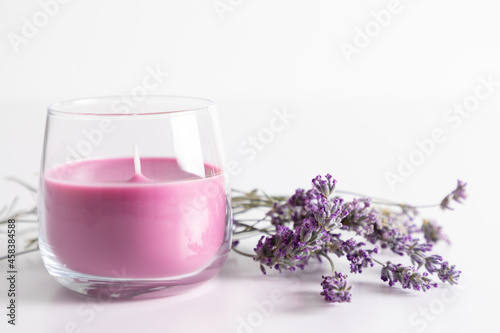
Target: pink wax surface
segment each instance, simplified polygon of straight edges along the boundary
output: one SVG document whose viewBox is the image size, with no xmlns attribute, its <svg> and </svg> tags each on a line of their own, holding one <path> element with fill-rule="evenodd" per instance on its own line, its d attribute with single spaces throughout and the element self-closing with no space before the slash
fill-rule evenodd
<svg viewBox="0 0 500 333">
<path fill-rule="evenodd" d="M 226 198 L 223 175 L 216 167 L 205 165 L 205 179 L 181 170 L 176 159 L 162 158 L 141 158 L 142 172 L 143 177 L 135 175 L 133 158 L 113 159 L 91 160 L 69 164 L 46 171 L 44 179 L 45 228 L 47 241 L 57 261 L 68 268 L 85 274 L 117 278 L 157 278 L 178 276 L 194 273 L 204 268 L 214 260 L 223 243 L 226 224 Z"/>
</svg>

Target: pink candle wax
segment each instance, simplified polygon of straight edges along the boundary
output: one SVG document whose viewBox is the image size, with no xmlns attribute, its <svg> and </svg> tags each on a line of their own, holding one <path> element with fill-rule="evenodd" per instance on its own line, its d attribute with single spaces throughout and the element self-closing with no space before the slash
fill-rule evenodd
<svg viewBox="0 0 500 333">
<path fill-rule="evenodd" d="M 226 199 L 223 174 L 216 168 L 205 164 L 205 179 L 181 170 L 176 159 L 162 158 L 141 158 L 143 177 L 135 175 L 133 158 L 119 158 L 78 162 L 49 170 L 44 176 L 45 196 L 46 237 L 57 260 L 70 269 L 86 274 L 109 277 L 130 278 L 154 278 L 178 276 L 197 272 L 210 265 L 215 258 L 223 242 L 226 223 Z"/>
</svg>

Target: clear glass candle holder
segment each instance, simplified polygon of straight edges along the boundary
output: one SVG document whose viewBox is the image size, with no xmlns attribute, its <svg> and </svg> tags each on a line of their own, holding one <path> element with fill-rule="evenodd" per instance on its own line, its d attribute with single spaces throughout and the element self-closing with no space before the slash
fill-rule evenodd
<svg viewBox="0 0 500 333">
<path fill-rule="evenodd" d="M 49 273 L 64 286 L 79 293 L 104 298 L 158 297 L 176 294 L 210 279 L 216 275 L 224 264 L 230 248 L 232 218 L 229 186 L 224 175 L 223 154 L 215 106 L 211 101 L 197 98 L 162 96 L 148 96 L 137 102 L 124 102 L 122 97 L 89 98 L 52 104 L 48 110 L 45 138 L 40 177 L 39 204 L 39 245 L 44 263 Z"/>
</svg>

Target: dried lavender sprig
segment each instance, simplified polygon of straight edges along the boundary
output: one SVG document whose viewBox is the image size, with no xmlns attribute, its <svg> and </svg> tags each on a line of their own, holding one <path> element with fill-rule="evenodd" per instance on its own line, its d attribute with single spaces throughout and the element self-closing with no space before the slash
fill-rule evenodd
<svg viewBox="0 0 500 333">
<path fill-rule="evenodd" d="M 411 238 L 417 230 L 411 227 L 411 216 L 407 216 L 405 212 L 396 214 L 385 210 L 379 211 L 374 209 L 370 209 L 371 205 L 370 199 L 354 199 L 350 206 L 351 210 L 349 214 L 343 222 L 344 226 L 343 229 L 355 231 L 374 244 L 379 243 L 382 248 L 390 248 L 393 252 L 402 256 L 408 255 L 413 265 L 420 267 L 424 266 L 428 273 L 433 274 L 442 270 L 443 258 L 437 255 L 426 256 L 426 252 L 432 251 L 432 243 L 419 243 L 418 239 Z M 459 275 L 455 274 L 455 282 Z M 441 235 L 440 239 L 446 238 Z M 394 222 L 399 220 L 399 224 Z"/>
<path fill-rule="evenodd" d="M 438 272 L 438 276 L 441 281 L 450 283 L 451 284 L 457 284 L 458 278 L 460 277 L 461 271 L 455 269 L 455 265 L 449 265 L 448 262 L 443 262 Z"/>
<path fill-rule="evenodd" d="M 325 301 L 332 303 L 337 303 L 350 302 L 352 297 L 351 292 L 352 286 L 349 285 L 347 281 L 347 275 L 344 275 L 340 272 L 334 272 L 333 276 L 322 276 L 323 280 L 321 283 L 323 290 L 320 294 L 324 297 Z"/>
<path fill-rule="evenodd" d="M 286 270 L 294 271 L 298 268 L 303 269 L 311 256 L 318 253 L 322 248 L 324 243 L 328 242 L 330 238 L 325 228 L 312 218 L 304 222 L 294 230 L 286 226 L 277 225 L 275 234 L 269 237 L 262 236 L 254 250 L 256 254 L 254 260 L 259 262 L 262 270 L 265 275 L 265 266 L 275 269 L 279 271 Z"/>
<path fill-rule="evenodd" d="M 329 174 L 327 174 L 324 178 L 319 175 L 312 180 L 313 187 L 315 188 L 327 198 L 329 198 L 333 193 L 335 189 L 337 181 Z"/>
<path fill-rule="evenodd" d="M 17 256 L 30 253 L 35 252 L 39 250 L 39 249 L 38 245 L 36 248 L 25 250 L 15 253 L 16 257 Z M 0 261 L 5 260 L 9 258 L 9 255 L 5 255 L 7 256 L 0 257 Z"/>
<path fill-rule="evenodd" d="M 342 273 L 335 270 L 335 266 L 332 260 L 326 253 L 321 251 L 318 254 L 326 259 L 330 264 L 332 272 L 332 276 L 322 276 L 323 280 L 321 284 L 323 291 L 319 294 L 324 297 L 325 301 L 332 303 L 337 303 L 350 302 L 352 297 L 351 292 L 352 286 L 349 285 L 347 281 L 347 276 Z"/>
<path fill-rule="evenodd" d="M 342 219 L 346 217 L 349 212 L 344 206 L 343 199 L 337 197 L 329 199 L 334 190 L 336 181 L 328 174 L 324 179 L 319 176 L 312 180 L 313 189 L 307 191 L 299 190 L 283 205 L 274 204 L 268 215 L 276 226 L 276 234 L 269 237 L 262 237 L 254 250 L 256 254 L 254 260 L 261 262 L 261 271 L 265 272 L 265 266 L 279 270 L 286 269 L 294 271 L 297 267 L 303 269 L 310 257 L 323 249 L 324 244 L 328 243 L 331 239 L 330 231 L 340 228 Z M 294 222 L 293 229 L 285 225 L 285 219 Z"/>
<path fill-rule="evenodd" d="M 383 267 L 381 271 L 381 278 L 384 282 L 388 282 L 391 287 L 395 285 L 396 283 L 400 283 L 403 289 L 413 289 L 419 291 L 426 291 L 432 287 L 437 288 L 438 284 L 433 282 L 428 276 L 428 272 L 420 273 L 413 267 L 409 266 L 405 267 L 400 264 L 395 265 L 388 261 Z"/>
<path fill-rule="evenodd" d="M 388 248 L 398 255 L 404 255 L 407 243 L 412 240 L 411 234 L 418 230 L 413 222 L 414 217 L 406 212 L 396 213 L 385 209 L 379 210 L 371 206 L 371 199 L 353 199 L 353 201 L 347 204 L 350 213 L 342 220 L 342 230 L 353 231 L 357 234 L 366 238 L 370 243 L 379 244 L 382 249 Z"/>
<path fill-rule="evenodd" d="M 417 266 L 419 268 L 426 263 L 426 257 L 425 253 L 432 250 L 432 244 L 428 243 L 422 244 L 417 241 L 419 240 L 412 240 L 405 245 L 404 252 L 408 255 L 410 259 L 412 264 Z"/>
<path fill-rule="evenodd" d="M 349 215 L 342 221 L 344 230 L 351 230 L 364 237 L 373 244 L 379 244 L 383 248 L 389 248 L 395 253 L 402 255 L 408 255 L 411 259 L 413 264 L 419 267 L 424 265 L 427 271 L 432 274 L 438 270 L 442 261 L 441 257 L 432 256 L 428 257 L 423 253 L 432 250 L 432 244 L 440 240 L 447 240 L 447 237 L 442 234 L 441 228 L 425 219 L 422 226 L 419 230 L 413 222 L 414 217 L 412 212 L 406 212 L 396 213 L 385 210 L 378 210 L 371 207 L 371 201 L 368 199 L 355 199 L 349 204 L 351 210 Z M 422 232 L 423 230 L 427 243 L 420 244 L 417 238 L 414 238 L 416 233 Z M 439 257 L 441 261 L 436 261 Z"/>
<path fill-rule="evenodd" d="M 401 208 L 405 212 L 413 211 L 418 213 L 415 209 L 422 208 L 440 207 L 443 209 L 452 209 L 449 204 L 451 200 L 461 203 L 467 198 L 466 187 L 466 183 L 458 179 L 456 188 L 442 200 L 440 204 L 433 204 L 413 205 L 398 203 L 383 199 L 377 198 L 377 201 L 369 200 L 374 204 L 381 205 L 396 206 Z M 287 196 L 273 196 L 271 201 L 267 198 L 258 194 L 257 190 L 246 192 L 232 189 L 232 191 L 239 194 L 233 197 L 233 208 L 236 209 L 244 208 L 244 212 L 258 207 L 265 208 L 271 207 L 274 205 L 283 203 L 287 200 Z M 331 181 L 329 184 L 327 180 L 320 183 L 317 181 L 316 189 L 320 189 L 324 187 L 330 194 L 335 188 L 336 182 Z M 338 193 L 342 193 L 354 196 L 360 198 L 364 198 L 373 197 L 349 191 L 335 190 Z"/>
<path fill-rule="evenodd" d="M 8 181 L 11 181 L 20 185 L 25 188 L 29 191 L 35 194 L 37 193 L 37 189 L 26 182 L 18 178 L 9 176 L 4 178 Z"/>
<path fill-rule="evenodd" d="M 438 225 L 435 221 L 428 219 L 424 219 L 421 227 L 421 231 L 422 231 L 427 242 L 432 243 L 436 243 L 442 240 L 449 244 L 450 244 L 450 240 L 449 239 L 442 231 L 442 227 Z"/>
<path fill-rule="evenodd" d="M 457 180 L 457 187 L 448 195 L 442 200 L 440 205 L 441 209 L 446 210 L 452 210 L 454 209 L 450 206 L 450 202 L 453 201 L 457 202 L 461 204 L 462 204 L 465 199 L 466 201 L 467 196 L 466 189 L 467 183 L 464 182 L 460 180 Z"/>
<path fill-rule="evenodd" d="M 352 238 L 346 241 L 344 241 L 340 238 L 340 234 L 334 234 L 331 242 L 327 246 L 327 250 L 335 254 L 339 257 L 345 256 L 350 263 L 351 273 L 362 273 L 363 268 L 372 267 L 374 266 L 374 260 L 372 256 L 373 253 L 378 253 L 380 249 L 376 246 L 372 249 L 365 249 L 366 243 L 362 242 L 357 242 Z"/>
<path fill-rule="evenodd" d="M 436 228 L 426 231 L 421 228 L 417 228 L 413 220 L 419 214 L 415 207 L 404 204 L 388 204 L 398 206 L 402 209 L 400 213 L 372 208 L 368 209 L 371 203 L 369 199 L 356 199 L 351 203 L 347 203 L 343 209 L 325 210 L 325 199 L 332 195 L 335 188 L 336 182 L 330 176 L 324 179 L 319 176 L 313 179 L 313 189 L 307 191 L 299 189 L 285 202 L 273 202 L 271 210 L 267 214 L 276 228 L 280 229 L 292 222 L 294 230 L 298 228 L 305 222 L 313 219 L 320 227 L 326 225 L 322 218 L 329 218 L 329 212 L 335 211 L 337 217 L 343 213 L 343 229 L 354 231 L 368 239 L 372 243 L 381 242 L 383 248 L 388 247 L 396 253 L 409 256 L 413 264 L 419 267 L 423 266 L 431 273 L 437 272 L 440 280 L 454 283 L 461 273 L 443 261 L 441 256 L 435 255 L 426 255 L 432 248 L 431 240 L 435 242 L 443 237 L 431 238 L 431 231 L 441 231 Z M 352 242 L 349 250 L 336 255 L 345 255 L 351 263 L 351 271 L 358 272 L 364 267 L 373 266 L 374 261 L 382 265 L 386 276 L 390 270 L 394 273 L 393 281 L 402 281 L 403 288 L 411 288 L 424 291 L 435 285 L 428 276 L 427 272 L 421 273 L 417 271 L 415 267 L 405 267 L 401 265 L 383 264 L 370 255 L 377 252 L 377 247 L 369 252 L 365 249 L 353 250 L 357 244 Z M 338 241 L 330 233 L 331 242 L 323 242 L 323 250 L 339 251 Z M 428 242 L 422 244 L 410 236 L 418 232 L 424 232 L 424 236 Z M 321 285 L 331 285 L 331 281 L 339 277 L 332 267 L 334 274 L 330 277 L 323 277 L 330 279 Z M 350 244 L 350 241 L 342 241 L 342 245 Z M 307 258 L 318 251 L 311 251 Z M 366 244 L 360 242 L 360 247 Z M 306 259 L 301 268 L 307 263 Z M 365 211 L 360 213 L 356 209 Z M 325 255 L 329 260 L 333 266 L 333 262 Z M 304 259 L 297 257 L 293 259 Z"/>
</svg>

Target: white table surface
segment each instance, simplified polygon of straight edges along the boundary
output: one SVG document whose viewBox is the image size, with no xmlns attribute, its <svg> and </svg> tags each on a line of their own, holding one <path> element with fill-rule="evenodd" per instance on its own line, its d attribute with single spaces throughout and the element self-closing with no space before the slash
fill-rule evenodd
<svg viewBox="0 0 500 333">
<path fill-rule="evenodd" d="M 328 265 L 314 265 L 296 276 L 262 275 L 256 263 L 232 253 L 219 276 L 201 287 L 180 296 L 150 300 L 97 302 L 66 290 L 49 276 L 37 252 L 19 258 L 18 326 L 12 327 L 6 320 L 7 287 L 5 262 L 0 264 L 0 332 L 67 332 L 76 327 L 75 332 L 310 332 L 499 332 L 497 304 L 500 294 L 496 279 L 500 272 L 496 259 L 499 230 L 498 201 L 500 86 L 455 128 L 444 119 L 447 110 L 474 94 L 483 76 L 500 82 L 500 53 L 498 9 L 494 1 L 402 1 L 404 10 L 348 64 L 340 50 L 341 41 L 352 42 L 356 29 L 371 21 L 370 11 L 386 8 L 389 1 L 345 3 L 285 1 L 265 2 L 233 1 L 233 10 L 221 21 L 210 1 L 188 1 L 173 3 L 118 1 L 90 1 L 65 4 L 43 29 L 16 53 L 5 37 L 0 43 L 0 177 L 14 176 L 36 185 L 43 141 L 45 109 L 52 102 L 77 97 L 126 94 L 141 81 L 149 67 L 169 71 L 169 75 L 152 94 L 194 95 L 214 99 L 218 104 L 227 160 L 237 160 L 242 170 L 230 180 L 239 189 L 263 188 L 272 193 L 291 193 L 297 187 L 306 187 L 313 176 L 330 172 L 338 179 L 340 188 L 417 204 L 437 202 L 454 187 L 457 178 L 469 182 L 469 200 L 453 212 L 425 211 L 425 215 L 438 218 L 453 243 L 435 249 L 463 271 L 459 286 L 434 289 L 424 294 L 388 287 L 379 279 L 379 270 L 374 268 L 361 275 L 349 274 L 354 293 L 351 304 L 326 304 L 319 294 L 322 274 L 328 273 Z M 435 128 L 442 128 L 447 137 L 403 183 L 390 190 L 383 173 L 397 170 L 400 155 L 406 157 L 417 148 L 415 141 L 430 137 Z M 237 149 L 269 124 L 275 110 L 285 108 L 296 117 L 251 159 Z M 16 4 L 4 1 L 0 3 L 0 29 L 6 37 L 11 31 L 20 34 L 23 20 L 41 9 L 35 0 Z M 21 187 L 2 179 L 0 183 L 0 209 L 18 195 L 20 208 L 33 205 L 33 198 Z M 36 233 L 34 226 L 18 235 L 21 241 Z M 6 236 L 0 233 L 0 255 L 6 251 Z M 347 273 L 348 265 L 341 259 L 336 264 Z M 269 306 L 274 294 L 282 297 Z M 251 239 L 241 246 L 252 249 Z"/>
</svg>

